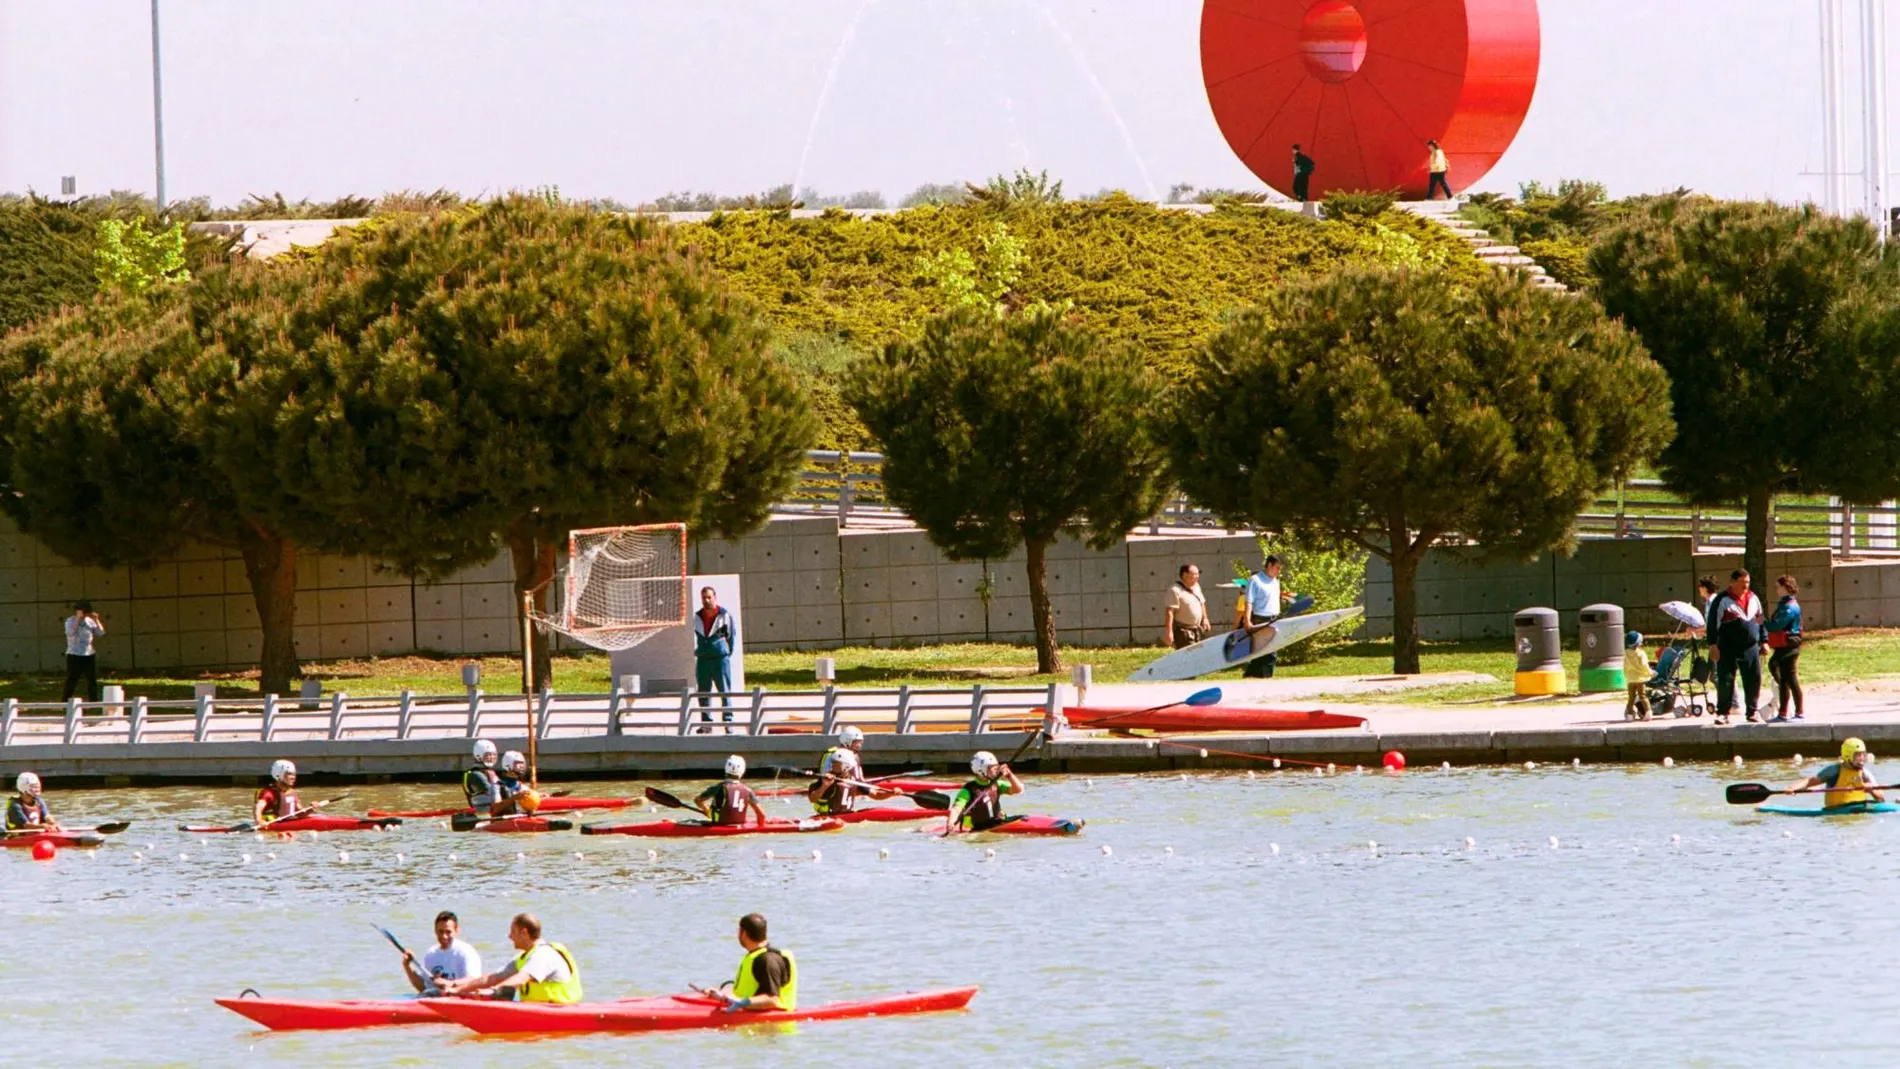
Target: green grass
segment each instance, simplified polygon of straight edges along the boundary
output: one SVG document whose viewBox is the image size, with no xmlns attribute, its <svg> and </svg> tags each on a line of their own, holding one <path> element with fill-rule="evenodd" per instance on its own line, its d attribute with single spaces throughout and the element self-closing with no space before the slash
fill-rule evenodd
<svg viewBox="0 0 1900 1069">
<path fill-rule="evenodd" d="M 815 688 L 814 658 L 827 655 L 835 660 L 841 687 L 964 687 L 977 682 L 995 686 L 1038 686 L 1067 681 L 1068 675 L 1036 675 L 1032 646 L 973 643 L 902 648 L 850 647 L 826 651 L 752 652 L 746 656 L 747 683 L 777 689 Z M 361 696 L 387 696 L 409 689 L 421 694 L 461 694 L 460 665 L 480 663 L 486 692 L 501 694 L 519 691 L 519 661 L 511 657 L 436 658 L 408 657 L 306 663 L 306 676 L 321 680 L 326 693 L 342 691 Z M 1509 639 L 1424 643 L 1421 668 L 1426 672 L 1472 672 L 1490 675 L 1497 682 L 1438 686 L 1381 695 L 1375 700 L 1430 705 L 1474 704 L 1510 698 L 1516 659 Z M 1843 682 L 1900 674 L 1900 630 L 1853 629 L 1810 633 L 1802 655 L 1804 683 Z M 101 681 L 123 685 L 128 695 L 160 699 L 191 698 L 194 682 L 218 682 L 221 696 L 242 696 L 255 692 L 256 672 L 120 673 L 107 670 Z M 1278 675 L 1285 677 L 1390 675 L 1392 650 L 1389 639 L 1337 645 L 1312 662 L 1279 666 Z M 1115 683 L 1165 651 L 1152 647 L 1065 648 L 1064 664 L 1092 663 L 1096 683 Z M 567 693 L 604 693 L 611 687 L 606 654 L 558 655 L 554 662 L 556 689 Z M 64 677 L 50 674 L 0 675 L 0 694 L 31 702 L 57 701 Z M 1215 681 L 1241 678 L 1238 669 L 1207 677 Z M 1327 700 L 1365 700 L 1364 695 L 1337 695 Z M 1574 655 L 1566 661 L 1574 674 Z"/>
</svg>

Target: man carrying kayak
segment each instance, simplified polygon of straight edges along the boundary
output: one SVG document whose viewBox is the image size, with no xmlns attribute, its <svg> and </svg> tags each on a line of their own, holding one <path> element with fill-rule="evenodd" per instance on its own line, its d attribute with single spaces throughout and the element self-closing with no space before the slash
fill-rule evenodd
<svg viewBox="0 0 1900 1069">
<path fill-rule="evenodd" d="M 725 761 L 725 779 L 701 792 L 694 800 L 694 805 L 716 825 L 745 825 L 748 812 L 754 816 L 758 824 L 765 824 L 767 818 L 755 792 L 741 782 L 747 767 L 744 757 L 732 754 Z"/>
<path fill-rule="evenodd" d="M 852 812 L 861 793 L 875 800 L 887 799 L 899 792 L 872 785 L 865 787 L 861 755 L 864 739 L 862 730 L 854 726 L 846 726 L 839 732 L 839 744 L 825 751 L 818 766 L 819 778 L 807 794 L 817 815 L 822 816 Z"/>
<path fill-rule="evenodd" d="M 946 834 L 962 832 L 979 832 L 1003 823 L 1008 819 L 1002 814 L 1001 799 L 1002 795 L 1021 794 L 1024 788 L 1021 781 L 1009 767 L 1000 763 L 994 754 L 987 751 L 980 751 L 972 757 L 971 767 L 975 777 L 964 784 L 955 797 L 950 808 Z"/>
<path fill-rule="evenodd" d="M 461 980 L 441 980 L 437 986 L 446 995 L 460 997 L 492 997 L 505 992 L 517 993 L 521 1002 L 576 1003 L 583 998 L 579 967 L 565 945 L 542 940 L 542 925 L 532 913 L 520 913 L 512 919 L 508 939 L 520 953 L 507 967 L 497 972 Z"/>
<path fill-rule="evenodd" d="M 53 818 L 42 794 L 41 780 L 34 772 L 22 772 L 16 779 L 17 796 L 8 803 L 5 816 L 5 830 L 10 831 L 25 830 L 55 832 L 61 830 L 59 825 Z"/>
<path fill-rule="evenodd" d="M 273 763 L 270 771 L 271 783 L 258 791 L 254 799 L 253 822 L 260 827 L 298 812 L 304 808 L 295 791 L 297 771 L 293 762 L 281 759 Z"/>
<path fill-rule="evenodd" d="M 454 912 L 444 910 L 437 915 L 434 922 L 436 946 L 425 952 L 419 964 L 413 952 L 403 951 L 403 966 L 405 975 L 416 991 L 427 998 L 443 994 L 442 983 L 446 981 L 459 981 L 483 975 L 480 955 L 474 947 L 459 938 L 459 920 Z"/>
<path fill-rule="evenodd" d="M 488 811 L 491 815 L 500 815 L 493 812 L 493 807 L 501 800 L 501 778 L 497 770 L 499 762 L 497 746 L 488 739 L 478 739 L 474 745 L 473 751 L 474 765 L 464 772 L 462 784 L 469 806 L 478 812 Z"/>
<path fill-rule="evenodd" d="M 768 922 L 762 914 L 753 913 L 740 918 L 738 930 L 738 941 L 746 952 L 740 963 L 735 979 L 708 993 L 725 999 L 727 1012 L 793 1011 L 797 1004 L 797 967 L 790 952 L 774 947 L 768 941 Z"/>
<path fill-rule="evenodd" d="M 1878 781 L 1872 772 L 1871 757 L 1864 742 L 1858 738 L 1849 738 L 1842 743 L 1839 762 L 1828 765 L 1809 777 L 1789 786 L 1789 791 L 1800 791 L 1821 786 L 1828 788 L 1823 794 L 1823 808 L 1827 809 L 1871 802 L 1884 802 L 1884 795 L 1868 787 Z"/>
</svg>

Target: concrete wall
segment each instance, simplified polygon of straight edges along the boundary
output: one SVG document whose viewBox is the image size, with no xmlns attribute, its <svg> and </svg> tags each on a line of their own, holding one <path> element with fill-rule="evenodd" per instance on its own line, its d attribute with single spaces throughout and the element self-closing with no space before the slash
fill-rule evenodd
<svg viewBox="0 0 1900 1069">
<path fill-rule="evenodd" d="M 1029 640 L 1032 625 L 1022 551 L 995 561 L 949 562 L 918 531 L 840 530 L 832 517 L 777 518 L 763 530 L 738 540 L 696 539 L 689 548 L 689 569 L 696 574 L 742 574 L 741 626 L 750 649 Z M 254 664 L 260 637 L 243 564 L 232 551 L 201 546 L 150 569 L 75 568 L 0 519 L 0 672 L 57 671 L 63 666 L 62 621 L 75 597 L 91 597 L 109 627 L 99 654 L 109 670 L 245 667 Z M 1600 600 L 1626 606 L 1630 626 L 1649 632 L 1668 629 L 1654 606 L 1667 599 L 1693 600 L 1697 574 L 1725 575 L 1740 562 L 1737 554 L 1693 554 L 1686 538 L 1584 542 L 1573 558 L 1546 554 L 1529 563 L 1484 563 L 1452 551 L 1434 552 L 1422 568 L 1419 591 L 1420 630 L 1427 640 L 1507 637 L 1516 610 L 1539 604 L 1564 613 L 1568 634 L 1577 608 Z M 360 559 L 306 553 L 299 561 L 297 649 L 301 658 L 330 659 L 425 652 L 451 655 L 513 652 L 518 646 L 507 556 L 434 585 L 413 582 Z M 1232 613 L 1231 561 L 1258 561 L 1252 536 L 1212 533 L 1133 538 L 1100 553 L 1066 537 L 1053 547 L 1047 564 L 1060 641 L 1076 646 L 1159 642 L 1163 598 L 1181 563 L 1198 563 L 1209 584 L 1211 613 L 1222 624 Z M 1771 553 L 1769 575 L 1795 574 L 1811 626 L 1900 626 L 1900 561 L 1834 563 L 1826 549 Z M 1366 636 L 1390 635 L 1392 604 L 1390 570 L 1375 558 L 1368 567 Z"/>
</svg>

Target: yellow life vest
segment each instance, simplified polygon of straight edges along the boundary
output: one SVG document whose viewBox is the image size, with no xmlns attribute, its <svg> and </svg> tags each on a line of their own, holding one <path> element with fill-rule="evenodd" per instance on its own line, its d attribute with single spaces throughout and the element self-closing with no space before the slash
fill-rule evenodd
<svg viewBox="0 0 1900 1069">
<path fill-rule="evenodd" d="M 757 958 L 768 950 L 774 950 L 785 959 L 787 966 L 787 977 L 777 996 L 781 1010 L 791 1010 L 796 1009 L 798 973 L 796 963 L 791 953 L 767 944 L 746 954 L 739 966 L 731 994 L 736 998 L 749 998 L 758 994 L 759 988 L 752 967 Z"/>
<path fill-rule="evenodd" d="M 1838 767 L 1838 773 L 1835 785 L 1823 794 L 1823 808 L 1829 808 L 1873 801 L 1871 793 L 1859 788 L 1869 782 L 1861 769 L 1848 762 L 1841 762 Z"/>
<path fill-rule="evenodd" d="M 527 1002 L 571 1004 L 583 1001 L 580 971 L 574 958 L 565 946 L 559 943 L 543 943 L 560 955 L 568 967 L 571 976 L 564 982 L 540 981 L 531 980 L 521 988 L 520 1001 Z M 514 968 L 518 971 L 524 967 L 529 956 L 533 952 L 533 948 L 514 959 Z"/>
</svg>

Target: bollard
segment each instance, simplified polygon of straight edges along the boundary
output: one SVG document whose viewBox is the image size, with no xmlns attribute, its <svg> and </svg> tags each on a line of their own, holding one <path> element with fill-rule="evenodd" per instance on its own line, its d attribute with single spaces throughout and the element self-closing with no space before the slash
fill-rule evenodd
<svg viewBox="0 0 1900 1069">
<path fill-rule="evenodd" d="M 1611 604 L 1592 604 L 1580 610 L 1578 618 L 1581 656 L 1579 684 L 1581 692 L 1624 692 L 1627 688 L 1624 670 L 1625 640 L 1624 613 L 1622 607 Z"/>
<path fill-rule="evenodd" d="M 1564 692 L 1567 688 L 1567 678 L 1562 664 L 1557 611 L 1547 608 L 1535 607 L 1519 611 L 1515 617 L 1517 664 L 1514 680 L 1514 692 L 1521 696 L 1550 695 Z"/>
</svg>

